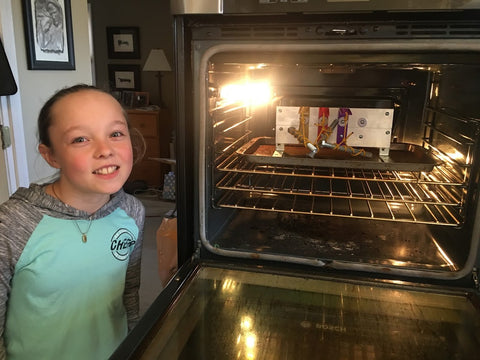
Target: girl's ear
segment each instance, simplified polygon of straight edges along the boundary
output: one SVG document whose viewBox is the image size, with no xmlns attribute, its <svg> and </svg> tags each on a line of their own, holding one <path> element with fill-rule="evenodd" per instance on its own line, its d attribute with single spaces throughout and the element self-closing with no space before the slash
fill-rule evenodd
<svg viewBox="0 0 480 360">
<path fill-rule="evenodd" d="M 49 147 L 44 144 L 39 144 L 38 148 L 39 152 L 44 159 L 51 167 L 55 168 L 60 169 L 60 165 L 58 164 L 52 151 L 50 147 Z"/>
</svg>

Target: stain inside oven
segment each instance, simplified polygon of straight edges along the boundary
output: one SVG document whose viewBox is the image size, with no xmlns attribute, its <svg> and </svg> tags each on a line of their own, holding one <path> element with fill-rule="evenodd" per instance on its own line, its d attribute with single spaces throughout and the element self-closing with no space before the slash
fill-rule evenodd
<svg viewBox="0 0 480 360">
<path fill-rule="evenodd" d="M 208 113 L 206 129 L 206 164 L 215 164 L 206 173 L 206 186 L 209 200 L 206 219 L 205 236 L 213 251 L 220 248 L 246 257 L 261 257 L 343 268 L 363 267 L 394 270 L 429 271 L 440 277 L 460 271 L 466 264 L 477 241 L 473 234 L 477 197 L 479 113 L 478 102 L 480 68 L 469 53 L 385 53 L 343 54 L 232 52 L 213 55 L 208 63 Z"/>
</svg>

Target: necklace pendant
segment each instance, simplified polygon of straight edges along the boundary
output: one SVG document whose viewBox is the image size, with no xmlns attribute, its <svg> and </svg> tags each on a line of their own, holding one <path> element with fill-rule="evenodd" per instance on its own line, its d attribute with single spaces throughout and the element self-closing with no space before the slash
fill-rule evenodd
<svg viewBox="0 0 480 360">
<path fill-rule="evenodd" d="M 87 235 L 83 233 L 82 234 L 82 242 L 85 243 L 87 242 Z"/>
</svg>

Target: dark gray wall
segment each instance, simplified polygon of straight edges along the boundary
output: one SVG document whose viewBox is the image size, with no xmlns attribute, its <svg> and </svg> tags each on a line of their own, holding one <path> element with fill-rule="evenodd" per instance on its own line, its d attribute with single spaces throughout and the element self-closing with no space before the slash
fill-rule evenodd
<svg viewBox="0 0 480 360">
<path fill-rule="evenodd" d="M 97 86 L 108 91 L 109 84 L 108 73 L 108 64 L 138 64 L 142 69 L 151 48 L 163 48 L 172 69 L 174 68 L 173 41 L 173 25 L 169 7 L 169 0 L 90 0 L 92 17 L 92 31 L 94 51 L 95 77 Z M 140 43 L 140 59 L 108 59 L 106 28 L 109 26 L 134 26 L 139 27 Z M 141 72 L 141 90 L 150 92 L 150 103 L 159 105 L 158 82 L 154 72 Z M 173 71 L 162 74 L 162 97 L 164 103 L 172 114 L 174 105 L 174 76 Z"/>
</svg>

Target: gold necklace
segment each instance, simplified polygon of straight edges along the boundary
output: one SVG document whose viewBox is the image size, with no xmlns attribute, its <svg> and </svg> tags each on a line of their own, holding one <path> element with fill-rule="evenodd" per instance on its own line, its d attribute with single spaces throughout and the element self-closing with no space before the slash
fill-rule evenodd
<svg viewBox="0 0 480 360">
<path fill-rule="evenodd" d="M 82 231 L 77 221 L 78 220 L 72 219 L 78 230 L 81 233 L 82 237 L 82 242 L 85 243 L 87 242 L 87 235 L 89 231 L 92 224 L 93 219 L 90 216 L 88 226 L 85 232 Z M 52 184 L 51 188 L 54 195 L 57 199 L 66 204 L 58 195 L 55 190 L 55 183 L 52 183 Z"/>
<path fill-rule="evenodd" d="M 85 232 L 82 232 L 77 221 L 75 220 L 73 220 L 79 232 L 81 233 L 82 237 L 82 242 L 85 243 L 87 242 L 87 234 L 90 229 L 90 228 L 92 224 L 92 218 L 90 218 L 89 221 L 87 229 Z"/>
</svg>

